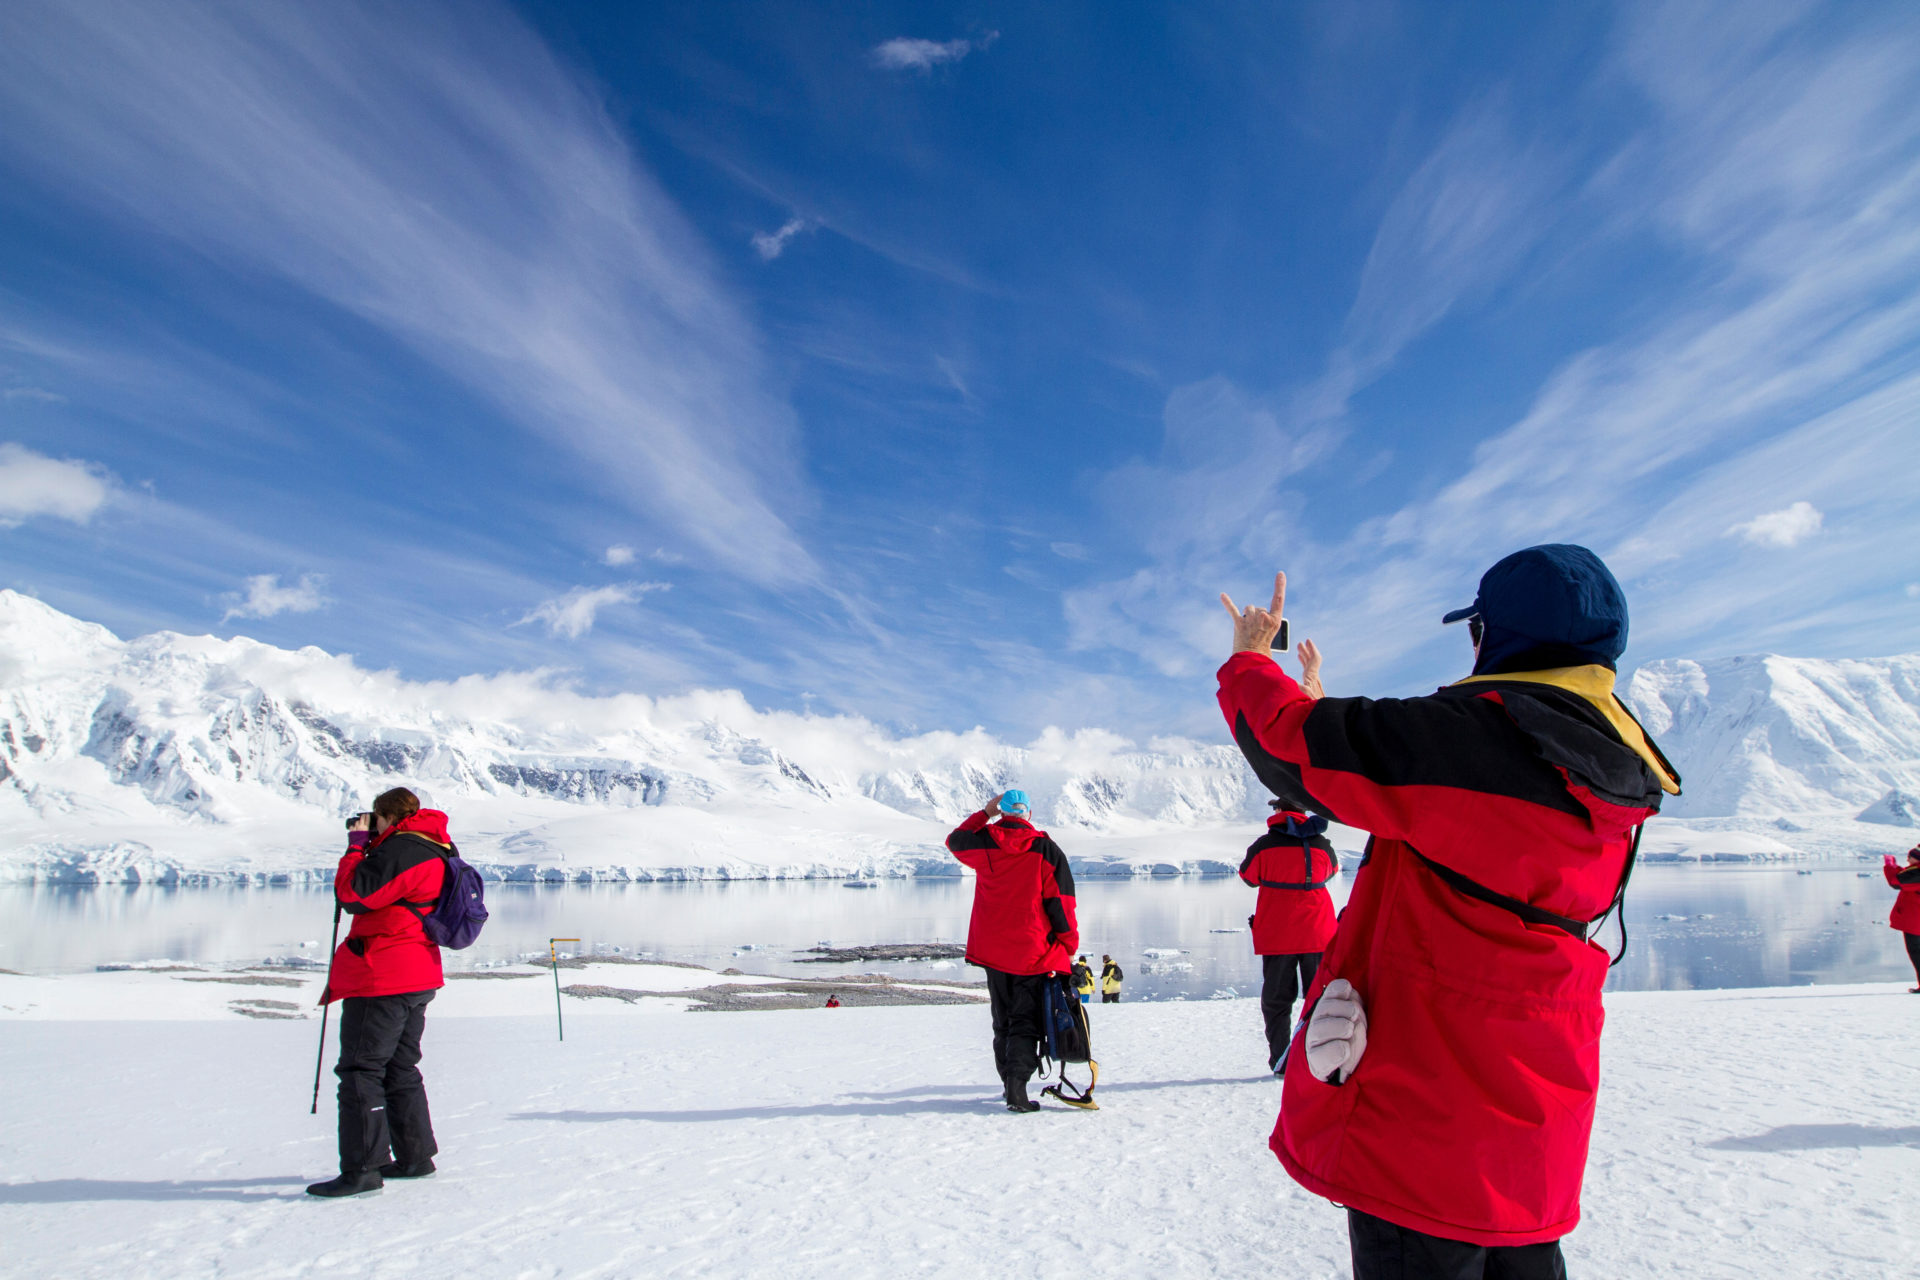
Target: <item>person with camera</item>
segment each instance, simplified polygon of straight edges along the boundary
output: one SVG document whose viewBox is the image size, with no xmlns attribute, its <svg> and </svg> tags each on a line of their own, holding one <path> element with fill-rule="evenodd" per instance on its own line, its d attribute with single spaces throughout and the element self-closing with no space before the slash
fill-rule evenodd
<svg viewBox="0 0 1920 1280">
<path fill-rule="evenodd" d="M 1884 858 L 1883 871 L 1888 884 L 1898 891 L 1889 921 L 1890 927 L 1902 933 L 1907 955 L 1916 972 L 1916 982 L 1920 984 L 1920 845 L 1908 852 L 1904 867 L 1892 854 Z M 1920 994 L 1920 985 L 1915 985 L 1909 993 Z"/>
<path fill-rule="evenodd" d="M 354 918 L 347 938 L 333 956 L 321 1002 L 341 1001 L 338 1107 L 340 1175 L 307 1188 L 309 1194 L 324 1197 L 352 1196 L 381 1189 L 386 1178 L 416 1178 L 432 1174 L 437 1150 L 420 1066 L 426 1006 L 444 982 L 439 949 L 425 934 L 421 918 L 440 898 L 451 844 L 444 812 L 422 808 L 413 791 L 398 787 L 377 796 L 371 809 L 348 822 L 348 849 L 336 869 L 335 892 L 339 907 Z"/>
<path fill-rule="evenodd" d="M 1306 1189 L 1346 1207 L 1355 1280 L 1529 1280 L 1566 1276 L 1559 1240 L 1575 1227 L 1598 1086 L 1607 951 L 1588 940 L 1594 924 L 1620 901 L 1641 827 L 1680 779 L 1614 693 L 1615 663 L 1627 644 L 1627 600 L 1608 568 L 1588 549 L 1558 543 L 1514 552 L 1484 574 L 1475 601 L 1442 621 L 1469 620 L 1474 674 L 1429 696 L 1400 699 L 1313 697 L 1279 667 L 1269 651 L 1282 623 L 1286 578 L 1277 574 L 1271 606 L 1240 609 L 1221 596 L 1234 621 L 1233 654 L 1218 671 L 1220 709 L 1255 774 L 1282 801 L 1372 833 L 1367 852 L 1308 995 L 1306 1030 L 1289 1044 L 1280 1115 L 1269 1143 L 1289 1174 Z"/>
<path fill-rule="evenodd" d="M 1019 1113 L 1038 1111 L 1041 1105 L 1028 1097 L 1027 1083 L 1039 1068 L 1045 978 L 1069 972 L 1079 941 L 1074 881 L 1065 854 L 1047 833 L 1031 824 L 1031 805 L 1024 791 L 1010 789 L 964 820 L 946 839 L 947 848 L 977 876 L 965 960 L 986 970 L 992 1026 L 994 1060 L 1008 1111 Z"/>
</svg>

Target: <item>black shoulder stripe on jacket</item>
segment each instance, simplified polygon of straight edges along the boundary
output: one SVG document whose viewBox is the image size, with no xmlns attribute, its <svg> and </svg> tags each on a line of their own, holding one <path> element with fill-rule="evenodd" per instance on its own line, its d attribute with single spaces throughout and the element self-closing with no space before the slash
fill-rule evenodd
<svg viewBox="0 0 1920 1280">
<path fill-rule="evenodd" d="M 403 832 L 384 841 L 356 867 L 350 881 L 350 889 L 356 896 L 364 898 L 374 893 L 400 875 L 416 866 L 447 853 L 441 846 L 412 832 Z"/>
<path fill-rule="evenodd" d="M 1067 857 L 1064 852 L 1052 839 L 1050 835 L 1044 835 L 1036 842 L 1035 847 L 1052 866 L 1059 891 L 1064 896 L 1073 897 L 1077 896 L 1072 872 Z"/>
<path fill-rule="evenodd" d="M 1280 829 L 1272 828 L 1248 847 L 1239 869 L 1242 876 L 1261 851 L 1278 848 L 1297 848 L 1301 850 L 1302 871 L 1299 881 L 1258 881 L 1261 888 L 1308 889 L 1322 887 L 1338 874 L 1339 861 L 1337 852 L 1323 835 L 1304 837 L 1290 834 Z M 1331 874 L 1324 879 L 1316 879 L 1313 874 L 1312 854 L 1316 850 L 1325 853 L 1332 868 Z"/>
<path fill-rule="evenodd" d="M 996 847 L 985 826 L 977 830 L 971 831 L 957 829 L 950 833 L 946 840 L 946 846 L 950 852 L 959 852 L 989 850 Z"/>
<path fill-rule="evenodd" d="M 1411 699 L 1321 698 L 1305 718 L 1302 735 L 1313 767 L 1357 774 L 1380 786 L 1436 786 L 1501 796 L 1584 817 L 1587 811 L 1567 790 L 1561 774 L 1538 754 L 1526 734 L 1499 704 L 1475 693 L 1458 697 L 1444 690 L 1438 695 Z"/>
<path fill-rule="evenodd" d="M 1333 809 L 1308 792 L 1298 766 L 1270 754 L 1260 742 L 1246 719 L 1245 712 L 1236 713 L 1233 735 L 1250 767 L 1263 786 L 1286 806 L 1296 810 L 1310 810 L 1327 815 L 1337 822 L 1341 820 Z"/>
<path fill-rule="evenodd" d="M 1901 884 L 1911 884 L 1920 883 L 1920 868 L 1910 867 L 1898 872 L 1896 877 Z"/>
</svg>

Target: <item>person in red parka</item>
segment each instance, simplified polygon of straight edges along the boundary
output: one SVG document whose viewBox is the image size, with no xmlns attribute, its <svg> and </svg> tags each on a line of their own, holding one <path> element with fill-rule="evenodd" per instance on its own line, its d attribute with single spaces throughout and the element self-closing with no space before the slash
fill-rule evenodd
<svg viewBox="0 0 1920 1280">
<path fill-rule="evenodd" d="M 338 1079 L 340 1176 L 306 1188 L 311 1195 L 334 1197 L 379 1190 L 385 1178 L 415 1178 L 433 1173 L 436 1148 L 420 1064 L 425 1008 L 444 982 L 439 948 L 427 939 L 421 921 L 439 900 L 451 845 L 445 813 L 421 807 L 413 791 L 400 787 L 383 793 L 349 828 L 349 848 L 338 864 L 335 880 L 336 902 L 354 919 L 347 938 L 334 954 L 321 1003 L 342 1002 Z"/>
<path fill-rule="evenodd" d="M 1255 951 L 1262 961 L 1263 977 L 1261 1004 L 1267 1042 L 1269 1071 L 1283 1075 L 1295 999 L 1311 986 L 1322 953 L 1335 931 L 1336 917 L 1327 885 L 1338 873 L 1338 857 L 1325 836 L 1326 818 L 1289 809 L 1276 800 L 1266 834 L 1249 847 L 1238 872 L 1244 882 L 1259 890 L 1255 912 L 1248 919 Z"/>
<path fill-rule="evenodd" d="M 1890 917 L 1890 926 L 1903 934 L 1907 954 L 1916 974 L 1916 981 L 1920 983 L 1920 845 L 1908 852 L 1906 866 L 1902 867 L 1892 855 L 1886 855 L 1883 868 L 1887 881 L 1898 893 Z M 1920 985 L 1915 985 L 1909 993 L 1920 994 Z"/>
<path fill-rule="evenodd" d="M 1271 608 L 1235 609 L 1234 653 L 1218 672 L 1220 709 L 1254 772 L 1278 798 L 1372 833 L 1366 854 L 1307 998 L 1307 1028 L 1291 1042 L 1280 1113 L 1269 1144 L 1297 1183 L 1347 1208 L 1355 1280 L 1565 1277 L 1559 1241 L 1576 1223 L 1598 1082 L 1607 952 L 1588 939 L 1595 922 L 1620 900 L 1640 827 L 1679 786 L 1679 777 L 1614 694 L 1615 665 L 1628 636 L 1625 595 L 1603 563 L 1586 548 L 1550 544 L 1509 555 L 1483 575 L 1476 601 L 1443 621 L 1470 620 L 1475 674 L 1430 696 L 1404 699 L 1312 698 L 1276 664 L 1269 649 L 1282 617 L 1286 577 L 1277 574 Z"/>
<path fill-rule="evenodd" d="M 1030 822 L 1030 803 L 1023 791 L 1009 790 L 963 821 L 946 839 L 947 847 L 962 864 L 977 873 L 965 959 L 986 970 L 992 1022 L 994 1059 L 1008 1110 L 1018 1113 L 1037 1111 L 1041 1105 L 1028 1097 L 1026 1084 L 1038 1069 L 1045 976 L 1069 973 L 1079 942 L 1074 881 L 1065 855 L 1053 839 Z"/>
</svg>

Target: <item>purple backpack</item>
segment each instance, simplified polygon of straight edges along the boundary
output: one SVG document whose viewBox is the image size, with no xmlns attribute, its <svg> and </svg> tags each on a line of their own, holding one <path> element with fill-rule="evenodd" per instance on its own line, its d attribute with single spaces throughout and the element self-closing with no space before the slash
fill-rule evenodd
<svg viewBox="0 0 1920 1280">
<path fill-rule="evenodd" d="M 428 941 L 447 949 L 465 949 L 476 940 L 490 915 L 484 903 L 483 881 L 477 871 L 459 856 L 456 845 L 446 855 L 442 890 L 438 899 L 424 912 L 419 909 L 422 904 L 408 902 L 402 903 L 418 917 Z"/>
</svg>

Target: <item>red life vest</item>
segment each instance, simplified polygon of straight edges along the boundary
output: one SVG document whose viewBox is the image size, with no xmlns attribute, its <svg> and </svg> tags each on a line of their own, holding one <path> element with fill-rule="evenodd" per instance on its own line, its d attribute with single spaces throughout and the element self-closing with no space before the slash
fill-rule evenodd
<svg viewBox="0 0 1920 1280">
<path fill-rule="evenodd" d="M 1484 1246 L 1555 1241 L 1575 1227 L 1597 1089 L 1607 952 L 1586 940 L 1584 924 L 1607 911 L 1621 885 L 1635 831 L 1679 779 L 1611 695 L 1612 671 L 1600 666 L 1490 677 L 1415 699 L 1310 698 L 1266 655 L 1241 652 L 1219 669 L 1219 703 L 1255 773 L 1281 799 L 1373 833 L 1368 853 L 1307 997 L 1309 1011 L 1329 981 L 1344 977 L 1359 993 L 1369 1018 L 1366 1057 L 1339 1086 L 1312 1077 L 1299 1036 L 1290 1049 L 1281 1110 L 1269 1144 L 1294 1179 L 1316 1194 L 1406 1227 Z"/>
<path fill-rule="evenodd" d="M 1288 830 L 1289 819 L 1297 826 L 1308 819 L 1303 813 L 1281 811 L 1268 819 L 1268 833 L 1250 846 L 1238 872 L 1244 882 L 1260 890 L 1250 924 L 1255 953 L 1261 956 L 1321 953 L 1335 932 L 1336 917 L 1327 885 L 1338 872 L 1337 854 L 1322 834 L 1291 834 Z"/>
</svg>

